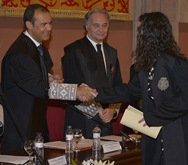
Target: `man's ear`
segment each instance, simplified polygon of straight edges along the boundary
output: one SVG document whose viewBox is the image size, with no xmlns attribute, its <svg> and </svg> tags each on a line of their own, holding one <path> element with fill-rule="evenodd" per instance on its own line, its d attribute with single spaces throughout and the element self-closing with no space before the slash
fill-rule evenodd
<svg viewBox="0 0 188 165">
<path fill-rule="evenodd" d="M 88 32 L 88 26 L 90 26 L 86 23 L 85 26 L 85 28 Z"/>
<path fill-rule="evenodd" d="M 26 21 L 26 25 L 27 29 L 31 29 L 33 26 L 32 22 L 28 21 Z"/>
</svg>

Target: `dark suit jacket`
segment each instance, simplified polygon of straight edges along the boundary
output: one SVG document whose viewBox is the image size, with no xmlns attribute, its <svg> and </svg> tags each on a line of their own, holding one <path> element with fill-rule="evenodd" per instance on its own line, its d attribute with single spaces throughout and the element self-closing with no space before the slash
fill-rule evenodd
<svg viewBox="0 0 188 165">
<path fill-rule="evenodd" d="M 163 126 L 161 131 L 156 140 L 143 135 L 142 140 L 142 165 L 160 165 L 161 151 L 161 139 L 163 139 L 164 157 L 165 165 L 178 165 L 176 164 L 187 165 L 188 163 L 188 97 L 188 62 L 180 58 L 174 57 L 169 54 L 161 54 L 155 66 L 154 77 L 151 83 L 151 87 L 154 98 L 154 101 L 149 97 L 147 92 L 148 74 L 144 72 L 140 72 L 133 77 L 128 83 L 110 90 L 104 89 L 98 89 L 99 94 L 97 100 L 100 100 L 110 102 L 120 102 L 118 101 L 130 102 L 140 98 L 142 99 L 142 110 L 144 114 L 144 118 L 148 126 Z"/>
<path fill-rule="evenodd" d="M 88 39 L 85 37 L 65 47 L 64 49 L 65 53 L 63 58 L 62 56 L 63 73 L 64 81 L 67 83 L 74 83 L 78 84 L 85 83 L 93 88 L 104 87 L 111 87 L 122 83 L 122 80 L 120 71 L 119 62 L 117 56 L 117 50 L 113 48 L 106 43 L 103 44 L 106 61 L 107 67 L 107 75 L 103 65 L 100 61 L 95 49 Z M 83 129 L 84 135 L 86 138 L 92 137 L 92 130 L 97 122 L 88 119 L 85 116 L 74 111 L 66 110 L 66 124 L 70 124 L 74 127 L 79 127 Z M 97 116 L 97 120 L 101 122 L 104 126 L 108 126 L 105 133 L 105 129 L 106 128 L 102 129 L 102 134 L 111 134 L 111 123 L 105 124 Z M 104 108 L 108 106 L 107 104 L 103 104 Z M 79 102 L 75 103 L 75 102 L 71 104 L 79 104 Z"/>
<path fill-rule="evenodd" d="M 3 97 L 1 85 L 0 83 L 0 104 L 3 108 L 4 106 Z M 0 135 L 1 137 L 4 131 L 4 123 L 3 125 L 4 118 L 2 122 L 0 119 Z M 4 113 L 4 112 L 3 111 L 3 113 Z"/>
<path fill-rule="evenodd" d="M 47 83 L 43 79 L 39 57 L 39 53 L 36 46 L 30 38 L 26 36 L 22 33 L 10 47 L 3 59 L 2 64 L 2 88 L 5 95 L 5 100 L 9 105 L 10 109 L 21 128 L 24 133 L 24 136 L 28 139 L 34 139 L 35 134 L 39 131 L 43 133 L 44 137 L 46 118 L 46 111 L 48 95 L 48 90 Z M 6 110 L 5 113 L 5 130 L 2 142 L 2 147 L 3 151 L 15 150 L 23 147 L 23 143 L 19 134 L 14 124 Z M 53 65 L 52 61 L 47 49 L 44 47 L 44 61 L 46 68 L 48 72 Z"/>
</svg>

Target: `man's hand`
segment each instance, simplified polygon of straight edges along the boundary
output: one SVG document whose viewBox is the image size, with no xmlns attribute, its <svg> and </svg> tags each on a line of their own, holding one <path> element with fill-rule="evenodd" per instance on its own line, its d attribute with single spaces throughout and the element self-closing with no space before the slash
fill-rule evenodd
<svg viewBox="0 0 188 165">
<path fill-rule="evenodd" d="M 77 89 L 77 99 L 84 102 L 89 101 L 94 99 L 98 94 L 96 90 L 91 88 L 85 84 L 80 85 Z"/>
<path fill-rule="evenodd" d="M 99 112 L 99 116 L 102 120 L 104 123 L 108 123 L 109 122 L 113 119 L 115 111 L 115 109 L 113 108 L 104 108 L 106 109 L 101 109 Z"/>
</svg>

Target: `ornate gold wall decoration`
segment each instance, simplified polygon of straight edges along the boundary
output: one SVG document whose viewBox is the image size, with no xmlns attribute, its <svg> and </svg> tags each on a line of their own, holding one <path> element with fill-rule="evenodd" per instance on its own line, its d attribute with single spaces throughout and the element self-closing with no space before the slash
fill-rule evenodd
<svg viewBox="0 0 188 165">
<path fill-rule="evenodd" d="M 36 3 L 40 4 L 46 7 L 50 10 L 53 17 L 58 18 L 83 18 L 86 12 L 91 9 L 95 8 L 99 8 L 104 9 L 109 12 L 110 15 L 112 20 L 129 20 L 129 0 L 0 0 L 0 15 L 3 16 L 22 16 L 25 9 L 28 5 Z"/>
</svg>

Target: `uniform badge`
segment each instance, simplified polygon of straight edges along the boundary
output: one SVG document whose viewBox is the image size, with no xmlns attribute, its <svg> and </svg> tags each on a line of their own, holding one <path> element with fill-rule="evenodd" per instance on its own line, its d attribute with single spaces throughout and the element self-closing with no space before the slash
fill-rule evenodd
<svg viewBox="0 0 188 165">
<path fill-rule="evenodd" d="M 161 91 L 165 91 L 169 86 L 169 82 L 167 78 L 165 77 L 161 77 L 161 78 L 158 83 L 158 87 Z"/>
</svg>

